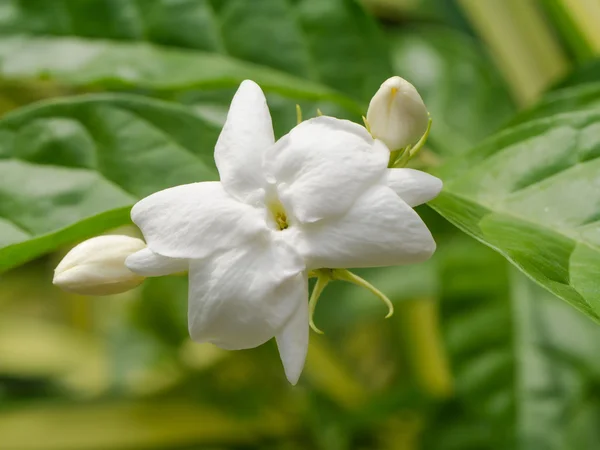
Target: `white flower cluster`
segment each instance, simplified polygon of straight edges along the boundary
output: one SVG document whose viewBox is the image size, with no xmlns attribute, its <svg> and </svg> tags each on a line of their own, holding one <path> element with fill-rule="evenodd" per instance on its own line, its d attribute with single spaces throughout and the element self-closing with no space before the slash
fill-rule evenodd
<svg viewBox="0 0 600 450">
<path fill-rule="evenodd" d="M 391 151 L 406 151 L 428 130 L 428 112 L 413 85 L 398 77 L 386 81 L 371 101 L 367 115 L 368 129 L 352 122 L 323 115 L 300 123 L 281 139 L 275 141 L 269 110 L 262 89 L 253 81 L 244 81 L 235 95 L 214 154 L 221 181 L 187 184 L 160 191 L 138 202 L 131 211 L 132 221 L 140 228 L 146 241 L 122 236 L 99 236 L 75 247 L 56 268 L 54 283 L 68 290 L 95 295 L 125 291 L 139 284 L 144 277 L 189 272 L 189 332 L 197 342 L 210 342 L 227 350 L 257 347 L 275 336 L 288 380 L 295 385 L 304 366 L 309 336 L 308 276 L 338 273 L 338 279 L 361 280 L 342 269 L 407 264 L 427 260 L 435 251 L 435 241 L 413 207 L 434 198 L 442 188 L 440 179 L 409 168 L 389 168 Z"/>
</svg>

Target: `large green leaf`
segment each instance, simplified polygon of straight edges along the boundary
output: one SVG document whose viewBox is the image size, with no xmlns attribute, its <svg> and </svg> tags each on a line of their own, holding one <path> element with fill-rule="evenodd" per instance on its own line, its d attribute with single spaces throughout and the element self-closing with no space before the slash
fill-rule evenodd
<svg viewBox="0 0 600 450">
<path fill-rule="evenodd" d="M 164 48 L 145 43 L 116 43 L 108 41 L 96 41 L 71 38 L 51 38 L 13 37 L 0 40 L 0 73 L 4 78 L 13 79 L 42 78 L 56 80 L 67 85 L 91 88 L 95 86 L 116 89 L 146 89 L 166 93 L 203 88 L 231 87 L 236 86 L 245 79 L 253 79 L 266 90 L 298 98 L 332 100 L 356 112 L 363 111 L 359 103 L 327 86 L 278 71 L 216 54 Z"/>
<path fill-rule="evenodd" d="M 600 237 L 598 225 L 600 218 L 600 191 L 598 183 L 600 176 L 600 110 L 588 110 L 579 112 L 560 114 L 522 124 L 504 131 L 441 169 L 439 174 L 445 182 L 444 192 L 430 204 L 445 217 L 461 229 L 500 252 L 531 278 L 596 320 L 600 320 L 600 290 L 597 278 L 600 268 Z"/>
<path fill-rule="evenodd" d="M 175 89 L 236 85 L 242 78 L 251 78 L 270 89 L 319 98 L 341 92 L 363 101 L 368 100 L 381 81 L 391 70 L 384 40 L 373 19 L 365 13 L 355 0 L 304 0 L 292 2 L 288 0 L 230 0 L 215 2 L 204 0 L 187 0 L 175 2 L 164 0 L 149 0 L 142 2 L 135 0 L 61 0 L 51 3 L 9 1 L 5 8 L 10 14 L 0 15 L 0 33 L 5 35 L 0 53 L 3 75 L 13 77 L 43 75 L 74 83 L 111 83 L 144 88 Z M 188 52 L 165 49 L 164 45 L 188 48 Z M 132 41 L 144 41 L 162 46 L 158 48 Z M 350 102 L 341 95 L 337 100 Z"/>
<path fill-rule="evenodd" d="M 362 98 L 368 98 L 380 82 L 380 72 L 390 70 L 383 39 L 373 19 L 367 15 L 355 0 L 227 0 L 216 1 L 202 0 L 181 0 L 176 2 L 168 0 L 61 0 L 50 3 L 43 1 L 25 2 L 9 1 L 11 13 L 4 15 L 4 21 L 0 28 L 5 30 L 5 34 L 20 34 L 70 36 L 128 41 L 139 40 L 227 55 L 238 60 L 252 62 L 317 81 Z"/>
<path fill-rule="evenodd" d="M 62 100 L 38 104 L 8 115 L 0 123 L 0 269 L 11 267 L 68 243 L 129 222 L 128 209 L 139 198 L 166 187 L 196 181 L 217 179 L 212 152 L 219 130 L 183 107 L 133 96 L 102 95 Z"/>
<path fill-rule="evenodd" d="M 600 83 L 590 83 L 579 86 L 570 87 L 550 92 L 542 98 L 538 104 L 531 108 L 520 113 L 510 121 L 511 126 L 522 123 L 535 119 L 539 119 L 553 116 L 557 114 L 585 110 L 595 109 L 600 107 Z"/>
<path fill-rule="evenodd" d="M 600 434 L 597 427 L 600 416 L 595 391 L 600 381 L 600 366 L 596 357 L 600 348 L 600 330 L 593 322 L 569 309 L 519 274 L 515 274 L 512 281 L 511 304 L 513 311 L 513 345 L 514 363 L 515 429 L 517 448 L 525 450 L 532 448 L 544 449 L 591 448 L 600 445 Z"/>
<path fill-rule="evenodd" d="M 0 34 L 6 35 L 0 42 L 0 74 L 11 79 L 45 78 L 86 89 L 90 88 L 140 90 L 190 104 L 209 132 L 191 144 L 197 152 L 212 153 L 216 130 L 209 124 L 222 122 L 234 88 L 243 78 L 254 78 L 268 91 L 277 135 L 283 135 L 295 122 L 295 110 L 286 95 L 302 104 L 308 117 L 315 114 L 314 100 L 334 102 L 344 110 L 321 107 L 326 113 L 358 119 L 377 84 L 390 73 L 387 48 L 375 23 L 353 0 L 252 1 L 229 0 L 220 2 L 155 0 L 148 2 L 93 0 L 62 0 L 49 5 L 45 2 L 8 2 L 6 8 L 11 14 L 0 15 Z M 14 213 L 12 200 L 2 206 L 4 220 L 0 241 L 8 256 L 1 261 L 0 268 L 10 267 L 64 243 L 123 223 L 127 215 L 127 208 L 140 194 L 135 193 L 119 201 L 94 201 L 94 208 L 71 205 L 70 214 L 55 210 L 64 218 L 48 228 L 46 219 L 31 227 L 33 213 L 51 217 L 50 208 L 32 211 L 28 220 L 18 219 L 25 207 L 21 203 Z M 50 135 L 52 150 L 43 150 L 53 165 L 78 165 L 61 159 L 65 152 L 70 159 L 87 158 L 94 140 L 66 132 L 66 139 L 58 139 L 62 128 L 47 126 L 42 136 Z M 135 174 L 148 180 L 160 177 L 166 185 L 183 183 L 190 178 L 178 178 L 178 170 L 174 170 L 168 180 L 162 176 L 164 169 L 158 165 L 140 168 Z M 410 59 L 424 48 L 421 42 L 407 39 L 406 44 L 399 38 L 394 41 Z M 111 166 L 101 168 L 104 177 L 111 178 L 132 169 L 115 160 Z M 470 50 L 457 51 L 467 68 L 477 59 Z M 100 160 L 117 151 L 106 146 L 96 148 Z M 6 118 L 8 124 L 21 115 L 34 121 L 35 113 L 18 114 Z M 164 186 L 157 182 L 148 182 L 146 193 Z M 445 46 L 431 45 L 440 59 Z M 9 149 L 13 144 L 10 132 L 2 146 Z M 432 34 L 437 44 L 444 39 L 436 31 Z M 463 40 L 456 38 L 451 45 L 460 46 Z M 191 169 L 184 162 L 182 171 L 187 174 Z M 443 73 L 450 70 L 451 64 L 443 64 Z M 68 118 L 78 122 L 77 111 Z M 180 167 L 177 161 L 171 160 L 171 167 Z M 477 69 L 470 77 L 481 78 Z M 12 149 L 2 151 L 12 156 Z M 198 174 L 199 180 L 208 175 Z"/>
<path fill-rule="evenodd" d="M 597 428 L 600 412 L 598 408 L 597 388 L 600 382 L 600 365 L 596 356 L 599 350 L 600 330 L 597 325 L 515 271 L 509 275 L 511 288 L 508 302 L 505 289 L 499 291 L 495 297 L 490 293 L 484 298 L 446 297 L 443 307 L 446 338 L 457 380 L 457 400 L 438 419 L 442 421 L 437 434 L 431 438 L 435 450 L 459 450 L 472 449 L 561 450 L 575 448 L 594 448 L 600 445 L 600 435 Z"/>
<path fill-rule="evenodd" d="M 0 15 L 0 77 L 11 82 L 43 80 L 64 89 L 130 91 L 140 92 L 188 104 L 209 121 L 221 124 L 225 116 L 233 91 L 243 79 L 254 79 L 266 91 L 275 124 L 276 136 L 284 135 L 296 123 L 295 104 L 301 105 L 306 117 L 315 116 L 318 108 L 327 114 L 358 121 L 365 112 L 368 100 L 381 82 L 392 73 L 385 40 L 376 23 L 355 0 L 225 0 L 221 1 L 195 0 L 119 0 L 60 0 L 52 3 L 41 1 L 7 1 Z"/>
<path fill-rule="evenodd" d="M 17 79 L 42 77 L 59 81 L 64 84 L 83 88 L 100 87 L 107 89 L 143 89 L 187 103 L 217 105 L 224 109 L 232 93 L 226 92 L 224 101 L 214 93 L 215 88 L 233 87 L 246 78 L 254 79 L 268 92 L 290 97 L 296 101 L 313 100 L 334 102 L 345 109 L 338 114 L 358 120 L 366 108 L 366 101 L 377 89 L 373 78 L 380 82 L 391 72 L 373 68 L 368 89 L 362 89 L 357 75 L 351 84 L 332 78 L 316 81 L 291 75 L 264 65 L 253 64 L 219 54 L 167 48 L 142 42 L 126 42 L 102 41 L 69 37 L 61 38 L 17 37 L 5 38 L 0 44 L 0 74 L 6 78 Z M 459 33 L 437 28 L 424 28 L 410 33 L 394 33 L 390 35 L 395 72 L 409 78 L 420 90 L 436 122 L 432 135 L 433 147 L 445 153 L 462 152 L 496 129 L 507 120 L 513 109 L 509 98 L 490 64 L 473 42 Z M 356 55 L 348 60 L 325 55 L 336 67 L 339 74 L 350 72 L 349 61 L 356 61 Z M 281 106 L 288 111 L 288 129 L 294 119 L 293 105 L 285 103 Z M 270 101 L 277 115 L 286 113 L 277 109 L 280 102 L 273 96 Z M 317 107 L 306 105 L 305 109 L 311 115 Z M 210 93 L 182 94 L 201 89 Z M 378 49 L 381 60 L 387 60 L 387 54 Z M 338 112 L 322 106 L 328 114 Z M 370 63 L 365 58 L 361 68 Z"/>
<path fill-rule="evenodd" d="M 50 6 L 42 2 L 10 2 L 10 14 L 0 17 L 0 33 L 6 36 L 0 44 L 0 76 L 12 79 L 44 77 L 84 89 L 140 89 L 193 105 L 200 111 L 224 115 L 231 92 L 220 94 L 215 89 L 232 88 L 245 78 L 255 79 L 269 94 L 269 101 L 277 120 L 276 133 L 281 136 L 295 123 L 294 103 L 300 103 L 309 117 L 319 108 L 328 114 L 359 121 L 369 99 L 383 80 L 394 72 L 411 80 L 421 90 L 436 123 L 430 141 L 435 149 L 446 153 L 463 152 L 507 120 L 512 110 L 512 104 L 494 68 L 474 41 L 462 33 L 441 27 L 422 27 L 404 32 L 390 31 L 386 40 L 371 17 L 353 0 L 227 0 L 216 2 L 205 0 L 165 1 L 61 0 Z"/>
</svg>

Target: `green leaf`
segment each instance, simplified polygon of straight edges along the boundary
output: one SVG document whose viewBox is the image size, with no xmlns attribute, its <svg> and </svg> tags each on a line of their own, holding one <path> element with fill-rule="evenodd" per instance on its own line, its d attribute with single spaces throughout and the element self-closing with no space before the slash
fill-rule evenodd
<svg viewBox="0 0 600 450">
<path fill-rule="evenodd" d="M 586 414 L 587 407 L 596 404 L 597 400 L 590 391 L 600 379 L 599 365 L 596 356 L 600 348 L 600 329 L 592 322 L 568 309 L 534 284 L 515 273 L 512 290 L 512 302 L 515 330 L 513 344 L 515 359 L 515 386 L 517 426 L 516 431 L 519 448 L 561 449 L 566 448 L 592 448 L 600 444 L 600 435 L 595 424 L 600 420 L 597 410 L 594 419 L 586 421 L 587 433 L 573 433 L 582 414 Z M 586 443 L 587 436 L 595 438 Z"/>
<path fill-rule="evenodd" d="M 265 67 L 236 60 L 223 55 L 163 48 L 144 43 L 116 43 L 68 38 L 29 38 L 4 38 L 0 43 L 0 74 L 7 79 L 51 79 L 67 85 L 85 88 L 101 87 L 115 90 L 138 89 L 157 91 L 163 95 L 180 91 L 236 86 L 245 79 L 253 79 L 266 90 L 297 98 L 334 101 L 358 113 L 363 112 L 360 103 L 326 86 Z"/>
<path fill-rule="evenodd" d="M 387 44 L 376 23 L 355 0 L 252 0 L 225 0 L 217 2 L 205 0 L 146 0 L 142 3 L 136 0 L 60 0 L 49 6 L 44 2 L 10 1 L 6 8 L 9 13 L 0 17 L 0 76 L 12 82 L 44 80 L 48 83 L 58 83 L 57 89 L 133 91 L 188 104 L 209 121 L 222 124 L 234 90 L 243 79 L 254 79 L 265 90 L 272 112 L 277 137 L 286 133 L 296 124 L 295 103 L 300 104 L 306 118 L 315 116 L 318 108 L 326 114 L 358 121 L 366 111 L 368 101 L 383 80 L 391 74 Z M 5 109 L 15 108 L 10 102 Z"/>
<path fill-rule="evenodd" d="M 531 278 L 591 317 L 600 321 L 600 290 L 594 274 L 600 271 L 600 237 L 598 223 L 600 216 L 600 190 L 598 184 L 600 169 L 599 151 L 600 147 L 600 111 L 593 110 L 557 115 L 516 126 L 500 133 L 441 169 L 439 174 L 445 182 L 444 192 L 430 204 L 451 222 L 469 234 L 498 251 Z"/>
<path fill-rule="evenodd" d="M 42 103 L 8 114 L 0 122 L 0 270 L 12 267 L 65 244 L 90 236 L 129 222 L 129 207 L 140 198 L 175 184 L 217 179 L 212 152 L 219 130 L 183 107 L 133 96 L 97 95 Z"/>
<path fill-rule="evenodd" d="M 174 2 L 165 0 L 147 0 L 142 3 L 136 0 L 62 0 L 49 6 L 42 2 L 10 2 L 9 11 L 0 21 L 0 33 L 5 35 L 0 46 L 0 72 L 6 77 L 43 77 L 81 86 L 99 85 L 106 88 L 136 88 L 174 91 L 237 85 L 243 79 L 252 78 L 268 90 L 299 98 L 328 99 L 338 102 L 358 114 L 364 113 L 364 105 L 391 70 L 384 38 L 373 19 L 367 15 L 355 0 L 303 0 L 292 3 L 288 0 L 229 0 L 218 2 L 203 0 Z M 189 50 L 169 49 L 165 46 L 182 47 Z"/>
<path fill-rule="evenodd" d="M 537 105 L 527 110 L 520 113 L 510 121 L 510 125 L 514 125 L 537 119 L 553 116 L 562 113 L 597 109 L 600 105 L 600 83 L 589 83 L 579 86 L 575 86 L 549 92 Z"/>
<path fill-rule="evenodd" d="M 597 356 L 599 350 L 600 330 L 597 325 L 518 273 L 514 270 L 510 275 L 510 300 L 503 296 L 472 299 L 468 301 L 447 301 L 443 303 L 446 322 L 445 332 L 457 379 L 457 392 L 464 421 L 474 428 L 474 433 L 468 436 L 478 441 L 478 445 L 466 446 L 465 437 L 456 436 L 457 422 L 434 438 L 439 441 L 435 449 L 456 449 L 473 448 L 530 450 L 560 450 L 570 448 L 596 448 L 600 443 L 600 436 L 596 425 L 600 419 L 596 389 L 600 380 L 600 367 Z M 453 421 L 460 416 L 452 410 Z M 439 418 L 443 421 L 448 417 L 443 415 Z"/>
<path fill-rule="evenodd" d="M 430 143 L 439 153 L 448 154 L 464 153 L 483 138 L 498 130 L 512 115 L 514 111 L 513 103 L 494 65 L 485 55 L 479 44 L 467 35 L 448 28 L 430 26 L 418 28 L 412 28 L 401 32 L 394 30 L 390 32 L 393 65 L 395 73 L 409 80 L 417 87 L 429 110 L 433 121 Z"/>
</svg>

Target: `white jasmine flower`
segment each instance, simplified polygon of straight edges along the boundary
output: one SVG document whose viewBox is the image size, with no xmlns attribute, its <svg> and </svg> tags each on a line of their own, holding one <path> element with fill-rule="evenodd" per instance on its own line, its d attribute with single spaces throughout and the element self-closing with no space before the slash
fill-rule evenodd
<svg viewBox="0 0 600 450">
<path fill-rule="evenodd" d="M 137 286 L 143 281 L 144 277 L 130 271 L 125 265 L 125 258 L 143 249 L 146 245 L 142 240 L 128 236 L 114 235 L 105 235 L 86 240 L 72 249 L 63 259 L 55 269 L 53 283 L 64 290 L 84 295 L 109 295 L 127 291 Z"/>
<path fill-rule="evenodd" d="M 293 385 L 297 382 L 304 364 L 308 344 L 309 322 L 307 273 L 313 269 L 383 266 L 418 262 L 428 259 L 436 247 L 428 229 L 411 207 L 427 201 L 438 194 L 442 184 L 437 178 L 411 169 L 387 169 L 390 150 L 363 127 L 348 121 L 322 116 L 301 123 L 276 143 L 269 112 L 263 92 L 254 82 L 244 81 L 235 95 L 224 127 L 215 148 L 215 159 L 221 181 L 188 184 L 160 191 L 138 202 L 132 209 L 132 218 L 142 231 L 149 247 L 129 257 L 125 262 L 131 270 L 143 276 L 158 276 L 189 269 L 189 330 L 193 339 L 200 342 L 211 342 L 224 349 L 243 349 L 258 346 L 275 336 L 287 377 Z"/>
<path fill-rule="evenodd" d="M 370 102 L 366 118 L 371 134 L 376 138 L 381 140 L 392 150 L 399 150 L 417 142 L 426 131 L 428 126 L 429 116 L 424 102 L 413 85 L 400 77 L 396 76 L 385 81 Z"/>
</svg>

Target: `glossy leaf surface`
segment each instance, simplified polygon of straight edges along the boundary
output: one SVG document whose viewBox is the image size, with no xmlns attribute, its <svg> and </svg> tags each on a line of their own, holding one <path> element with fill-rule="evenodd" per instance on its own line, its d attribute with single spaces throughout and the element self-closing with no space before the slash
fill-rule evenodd
<svg viewBox="0 0 600 450">
<path fill-rule="evenodd" d="M 596 320 L 600 320 L 600 292 L 597 288 L 597 274 L 600 269 L 600 237 L 598 223 L 600 219 L 600 159 L 600 112 L 595 110 L 554 115 L 505 130 L 441 169 L 439 174 L 445 181 L 444 192 L 431 204 L 435 209 L 464 231 L 497 250 L 530 277 Z"/>
<path fill-rule="evenodd" d="M 176 105 L 134 97 L 105 95 L 47 102 L 5 116 L 0 123 L 0 269 L 11 267 L 57 247 L 129 222 L 129 207 L 138 199 L 163 188 L 195 181 L 216 179 L 212 150 L 219 130 L 184 108 Z"/>
</svg>

